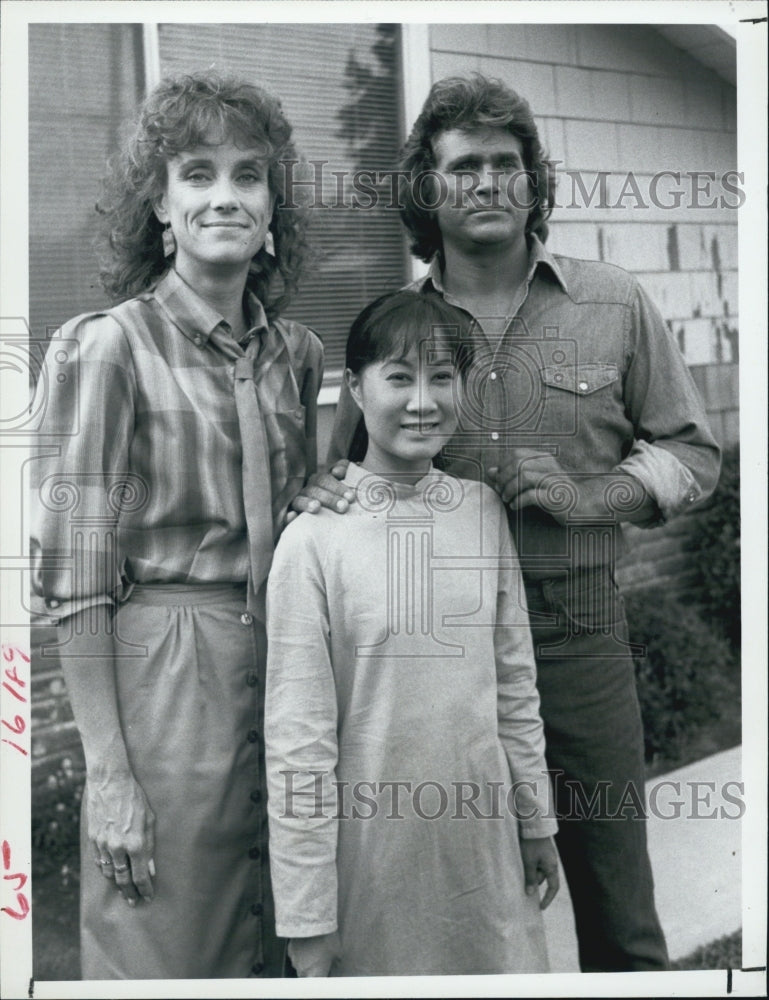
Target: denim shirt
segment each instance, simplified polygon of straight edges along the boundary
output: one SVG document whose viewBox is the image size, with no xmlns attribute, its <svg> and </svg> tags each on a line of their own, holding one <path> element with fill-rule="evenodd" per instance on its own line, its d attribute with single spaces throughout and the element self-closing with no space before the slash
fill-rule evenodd
<svg viewBox="0 0 769 1000">
<path fill-rule="evenodd" d="M 565 526 L 537 506 L 507 513 L 525 575 L 544 578 L 570 568 L 612 564 L 622 542 L 617 523 L 629 498 L 613 473 L 629 473 L 639 480 L 656 504 L 656 513 L 643 527 L 658 525 L 706 498 L 716 486 L 720 465 L 720 450 L 709 428 L 703 405 L 683 357 L 658 311 L 634 277 L 616 266 L 550 254 L 535 236 L 531 238 L 526 298 L 498 340 L 487 337 L 477 317 L 470 332 L 474 357 L 459 407 L 459 427 L 443 453 L 444 467 L 454 475 L 485 480 L 488 468 L 504 465 L 511 446 L 548 450 L 577 481 L 580 476 L 605 475 L 610 507 L 618 514 L 595 524 L 570 519 Z M 328 460 L 345 457 L 360 414 L 348 391 L 342 390 Z M 427 294 L 439 294 L 455 306 L 465 307 L 443 290 L 437 257 L 426 276 L 409 287 Z M 574 497 L 554 484 L 552 498 L 567 512 Z"/>
</svg>

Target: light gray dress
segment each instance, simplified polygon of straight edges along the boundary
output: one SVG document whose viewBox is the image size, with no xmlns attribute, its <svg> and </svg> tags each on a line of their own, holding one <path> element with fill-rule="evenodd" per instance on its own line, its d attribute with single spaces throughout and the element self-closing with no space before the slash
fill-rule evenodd
<svg viewBox="0 0 769 1000">
<path fill-rule="evenodd" d="M 265 729 L 269 798 L 270 850 L 278 935 L 290 938 L 340 931 L 341 957 L 331 971 L 337 975 L 394 975 L 547 971 L 543 926 L 536 896 L 526 897 L 518 838 L 554 834 L 532 649 L 522 585 L 502 504 L 486 486 L 432 472 L 415 486 L 395 485 L 351 465 L 345 481 L 356 488 L 358 498 L 347 514 L 301 515 L 284 533 L 278 545 L 268 591 L 268 660 Z"/>
</svg>

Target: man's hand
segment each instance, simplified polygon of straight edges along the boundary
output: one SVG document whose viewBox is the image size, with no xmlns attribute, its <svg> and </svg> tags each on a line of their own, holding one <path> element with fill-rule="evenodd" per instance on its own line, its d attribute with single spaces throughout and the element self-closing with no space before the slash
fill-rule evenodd
<svg viewBox="0 0 769 1000">
<path fill-rule="evenodd" d="M 304 938 L 292 938 L 288 944 L 288 954 L 295 969 L 298 977 L 328 977 L 333 961 L 340 956 L 340 949 L 338 933 L 334 933 Z"/>
<path fill-rule="evenodd" d="M 598 474 L 582 473 L 565 470 L 552 454 L 522 447 L 510 449 L 508 458 L 502 466 L 487 469 L 492 483 L 505 503 L 515 510 L 530 506 L 536 506 L 548 512 L 558 523 L 565 524 L 575 518 L 613 521 L 645 521 L 653 514 L 654 504 L 639 480 L 630 474 L 614 471 Z"/>
<path fill-rule="evenodd" d="M 326 473 L 319 473 L 311 476 L 301 491 L 294 499 L 286 516 L 286 524 L 290 523 L 301 512 L 317 513 L 323 506 L 338 513 L 345 513 L 355 498 L 355 492 L 342 482 L 350 462 L 346 460 L 340 460 Z"/>
<path fill-rule="evenodd" d="M 540 902 L 540 909 L 545 910 L 553 900 L 559 889 L 558 856 L 552 837 L 521 839 L 520 844 L 525 876 L 525 891 L 528 896 L 534 894 L 543 881 L 547 881 L 547 890 Z"/>
</svg>

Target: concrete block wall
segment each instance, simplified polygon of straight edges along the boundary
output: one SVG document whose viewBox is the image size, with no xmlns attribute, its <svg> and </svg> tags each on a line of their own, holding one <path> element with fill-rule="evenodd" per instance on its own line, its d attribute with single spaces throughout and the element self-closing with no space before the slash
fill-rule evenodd
<svg viewBox="0 0 769 1000">
<path fill-rule="evenodd" d="M 556 163 L 557 192 L 548 245 L 556 253 L 614 263 L 636 274 L 655 301 L 685 357 L 703 397 L 715 436 L 723 446 L 739 442 L 737 247 L 737 194 L 723 185 L 723 176 L 734 188 L 740 181 L 727 172 L 736 170 L 736 89 L 647 25 L 484 25 L 440 24 L 430 28 L 431 79 L 475 71 L 500 78 L 530 102 L 548 154 Z M 618 568 L 618 579 L 629 590 L 663 586 L 685 593 L 693 571 L 686 549 L 687 537 L 697 526 L 697 512 L 654 531 L 629 530 L 631 551 Z"/>
<path fill-rule="evenodd" d="M 558 189 L 548 245 L 557 253 L 612 262 L 635 273 L 655 299 L 690 366 L 735 366 L 738 360 L 737 239 L 737 194 L 723 183 L 737 188 L 736 167 L 736 89 L 647 25 L 488 25 L 438 24 L 430 28 L 431 79 L 475 70 L 500 78 L 529 100 L 550 157 L 557 162 Z M 714 421 L 723 443 L 736 443 L 736 422 L 732 416 Z M 736 393 L 718 413 L 737 411 Z M 717 376 L 736 389 L 736 372 Z"/>
</svg>

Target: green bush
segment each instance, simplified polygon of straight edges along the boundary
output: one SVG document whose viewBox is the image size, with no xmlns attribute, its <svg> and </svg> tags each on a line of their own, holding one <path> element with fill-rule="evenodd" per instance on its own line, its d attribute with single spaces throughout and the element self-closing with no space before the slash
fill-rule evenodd
<svg viewBox="0 0 769 1000">
<path fill-rule="evenodd" d="M 77 760 L 65 758 L 55 772 L 49 774 L 45 781 L 33 789 L 31 841 L 38 875 L 49 870 L 59 870 L 62 864 L 76 858 L 79 850 L 79 828 L 80 812 L 84 783 L 84 769 Z"/>
<path fill-rule="evenodd" d="M 693 531 L 689 547 L 694 556 L 696 575 L 693 585 L 692 596 L 723 634 L 739 647 L 741 639 L 740 616 L 740 482 L 739 449 L 733 449 L 724 453 L 719 482 L 707 506 L 698 516 L 697 530 Z"/>
<path fill-rule="evenodd" d="M 646 759 L 653 766 L 663 761 L 671 765 L 685 763 L 739 742 L 740 693 L 739 659 L 731 643 L 705 621 L 695 607 L 655 591 L 630 595 L 625 599 L 631 642 L 644 648 L 645 655 L 635 655 L 636 679 L 644 726 Z"/>
</svg>

